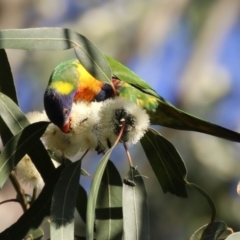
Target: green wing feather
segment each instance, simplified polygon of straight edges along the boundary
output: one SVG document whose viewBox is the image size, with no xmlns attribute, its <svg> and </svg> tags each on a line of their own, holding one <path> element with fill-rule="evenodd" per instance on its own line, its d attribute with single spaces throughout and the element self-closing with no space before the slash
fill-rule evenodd
<svg viewBox="0 0 240 240">
<path fill-rule="evenodd" d="M 117 86 L 117 91 L 119 95 L 136 103 L 140 105 L 145 108 L 150 116 L 150 121 L 152 125 L 158 125 L 165 126 L 170 128 L 200 132 L 212 135 L 218 137 L 226 139 L 231 141 L 240 142 L 240 134 L 212 123 L 206 121 L 191 115 L 175 107 L 160 96 L 156 93 L 154 89 L 146 82 L 126 67 L 120 63 L 110 57 L 106 57 L 107 61 L 108 61 L 112 71 L 112 74 L 122 81 Z"/>
</svg>

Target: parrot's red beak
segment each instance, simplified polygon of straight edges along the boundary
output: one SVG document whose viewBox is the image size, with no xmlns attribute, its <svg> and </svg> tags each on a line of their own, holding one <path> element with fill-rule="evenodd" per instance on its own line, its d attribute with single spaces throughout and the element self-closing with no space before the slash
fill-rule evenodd
<svg viewBox="0 0 240 240">
<path fill-rule="evenodd" d="M 60 128 L 62 132 L 67 133 L 71 132 L 70 131 L 70 121 L 67 121 L 64 125 L 64 126 Z"/>
</svg>

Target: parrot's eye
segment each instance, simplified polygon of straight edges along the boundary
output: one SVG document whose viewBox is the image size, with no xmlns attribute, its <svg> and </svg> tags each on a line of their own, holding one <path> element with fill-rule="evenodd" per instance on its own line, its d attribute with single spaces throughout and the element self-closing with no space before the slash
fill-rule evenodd
<svg viewBox="0 0 240 240">
<path fill-rule="evenodd" d="M 65 117 L 68 117 L 69 111 L 69 110 L 65 108 L 63 111 Z"/>
</svg>

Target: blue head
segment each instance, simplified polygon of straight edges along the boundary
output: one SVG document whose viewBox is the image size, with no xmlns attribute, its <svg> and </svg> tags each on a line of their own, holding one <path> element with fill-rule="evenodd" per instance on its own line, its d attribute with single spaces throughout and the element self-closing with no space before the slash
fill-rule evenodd
<svg viewBox="0 0 240 240">
<path fill-rule="evenodd" d="M 74 97 L 75 93 L 74 91 L 69 94 L 65 95 L 58 93 L 55 89 L 51 88 L 47 88 L 47 89 L 44 95 L 44 105 L 46 113 L 51 122 L 59 127 L 63 132 L 68 133 L 70 129 L 70 115 L 72 107 Z"/>
</svg>

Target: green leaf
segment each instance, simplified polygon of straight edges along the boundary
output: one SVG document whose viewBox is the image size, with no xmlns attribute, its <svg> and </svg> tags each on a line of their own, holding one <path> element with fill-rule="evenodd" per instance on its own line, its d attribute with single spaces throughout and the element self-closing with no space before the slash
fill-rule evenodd
<svg viewBox="0 0 240 240">
<path fill-rule="evenodd" d="M 55 167 L 48 154 L 42 142 L 39 139 L 35 145 L 30 151 L 28 154 L 35 166 L 37 168 L 41 175 L 44 181 L 45 183 L 50 176 L 55 169 Z"/>
<path fill-rule="evenodd" d="M 89 73 L 99 80 L 107 83 L 111 84 L 111 71 L 107 61 L 104 56 L 96 46 L 83 36 L 71 30 L 62 28 L 32 28 L 28 29 L 16 29 L 0 30 L 0 48 L 13 49 L 38 50 L 64 50 L 74 48 L 77 56 L 79 60 Z"/>
<path fill-rule="evenodd" d="M 237 233 L 234 233 L 230 235 L 229 234 L 229 238 L 228 236 L 225 240 L 239 240 L 240 238 L 240 232 L 235 232 Z"/>
<path fill-rule="evenodd" d="M 41 240 L 41 239 L 44 235 L 44 231 L 40 228 L 36 228 L 38 229 L 30 229 L 24 238 L 24 239 L 28 239 L 29 240 L 29 239 L 34 240 Z"/>
<path fill-rule="evenodd" d="M 26 117 L 22 112 L 18 106 L 7 96 L 1 93 L 0 94 L 0 113 L 3 120 L 5 122 L 12 133 L 14 135 L 15 135 L 25 127 L 28 125 L 29 125 L 29 123 Z"/>
<path fill-rule="evenodd" d="M 158 180 L 164 192 L 164 193 L 169 192 L 178 196 L 186 198 L 187 196 L 186 186 L 185 179 L 187 171 L 183 161 L 181 157 L 173 145 L 167 140 L 154 130 L 150 128 L 149 130 L 141 140 L 142 145 L 146 155 Z"/>
<path fill-rule="evenodd" d="M 97 198 L 101 181 L 103 174 L 109 158 L 112 152 L 116 145 L 115 145 L 107 151 L 104 155 L 100 161 L 93 177 L 93 178 L 90 189 L 88 200 L 87 209 L 86 228 L 86 239 L 88 240 L 92 240 L 94 237 L 94 224 L 95 210 Z"/>
<path fill-rule="evenodd" d="M 128 179 L 125 179 L 123 186 L 123 208 L 124 230 L 124 239 L 132 239 L 145 240 L 150 239 L 149 218 L 149 213 L 148 206 L 147 195 L 144 183 L 142 178 L 139 172 L 135 168 L 131 168 L 128 173 Z"/>
<path fill-rule="evenodd" d="M 82 219 L 84 223 L 86 223 L 86 219 L 87 203 L 87 193 L 85 189 L 80 185 L 79 184 L 78 190 L 78 194 L 76 202 L 76 207 L 78 212 Z"/>
<path fill-rule="evenodd" d="M 96 238 L 99 240 L 121 240 L 123 232 L 123 224 L 122 201 L 122 180 L 120 175 L 113 163 L 109 160 L 105 169 L 99 189 L 99 193 L 97 198 L 96 209 Z"/>
<path fill-rule="evenodd" d="M 227 226 L 225 222 L 219 221 L 218 222 L 214 222 L 210 224 L 207 224 L 198 229 L 191 237 L 190 240 L 223 240 L 228 236 L 233 233 L 232 229 Z M 234 240 L 233 238 L 232 240 Z"/>
<path fill-rule="evenodd" d="M 16 164 L 21 160 L 23 156 L 29 152 L 33 147 L 45 131 L 47 127 L 49 124 L 49 122 L 38 122 L 28 126 L 21 131 L 12 138 L 6 145 L 2 151 L 1 155 L 0 156 L 0 187 L 1 189 L 3 185 L 7 179 L 10 173 L 13 169 Z"/>
<path fill-rule="evenodd" d="M 10 66 L 8 60 L 7 55 L 4 49 L 0 49 L 0 72 L 1 76 L 0 81 L 0 91 L 9 97 L 17 104 L 18 104 L 16 92 L 14 84 L 13 76 L 12 75 Z M 1 138 L 4 146 L 9 140 L 10 140 L 13 135 L 11 133 L 9 129 L 2 119 L 1 117 L 0 120 Z"/>
<path fill-rule="evenodd" d="M 50 226 L 51 234 L 51 240 L 57 240 L 74 239 L 74 213 L 76 202 L 78 192 L 75 190 L 79 187 L 80 172 L 81 160 L 79 160 L 67 166 L 64 170 L 59 181 L 58 182 L 54 191 L 52 202 L 51 213 L 51 222 Z"/>
<path fill-rule="evenodd" d="M 0 72 L 1 76 L 0 81 L 0 92 L 4 93 L 6 95 L 10 98 L 17 104 L 18 104 L 17 96 L 16 92 L 13 78 L 10 65 L 8 61 L 7 55 L 4 49 L 0 49 Z"/>
<path fill-rule="evenodd" d="M 54 189 L 61 175 L 64 166 L 60 166 L 53 172 L 48 180 L 40 194 L 36 200 L 32 205 L 17 221 L 17 222 L 12 225 L 8 228 L 2 232 L 0 234 L 0 239 L 9 240 L 18 240 L 24 238 L 28 232 L 30 228 L 36 229 L 40 226 L 45 217 L 49 216 L 50 212 L 51 201 Z"/>
<path fill-rule="evenodd" d="M 27 126 L 29 125 L 29 122 L 18 106 L 8 97 L 0 92 L 0 115 L 4 122 L 10 130 L 13 136 L 14 135 L 15 135 L 21 131 Z M 45 148 L 40 140 L 39 140 L 28 154 L 35 165 L 39 171 L 45 182 L 48 179 L 55 168 Z"/>
<path fill-rule="evenodd" d="M 11 139 L 13 135 L 5 123 L 0 116 L 0 134 L 3 146 L 5 146 L 7 142 Z"/>
</svg>

